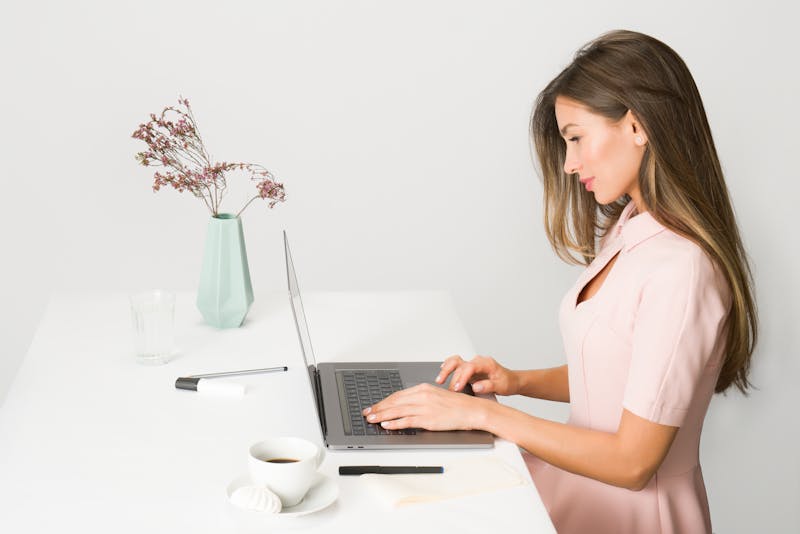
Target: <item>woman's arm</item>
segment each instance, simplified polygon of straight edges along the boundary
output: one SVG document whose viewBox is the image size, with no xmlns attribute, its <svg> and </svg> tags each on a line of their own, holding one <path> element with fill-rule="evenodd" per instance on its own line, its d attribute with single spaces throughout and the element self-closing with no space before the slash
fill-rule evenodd
<svg viewBox="0 0 800 534">
<path fill-rule="evenodd" d="M 491 403 L 483 407 L 482 414 L 485 419 L 478 426 L 502 438 L 515 443 L 541 459 L 564 470 L 617 486 L 637 491 L 643 489 L 648 483 L 668 452 L 678 428 L 654 423 L 638 416 L 624 409 L 618 429 L 614 434 L 545 420 L 497 403 Z"/>
<path fill-rule="evenodd" d="M 541 419 L 490 400 L 456 393 L 427 384 L 421 384 L 392 395 L 365 411 L 368 422 L 381 424 L 385 429 L 424 428 L 430 430 L 478 429 L 487 431 L 517 444 L 547 462 L 567 471 L 631 490 L 639 490 L 645 487 L 665 457 L 679 428 L 653 423 L 624 409 L 617 431 L 613 433 L 588 429 Z"/>
<path fill-rule="evenodd" d="M 566 364 L 559 367 L 545 369 L 514 371 L 518 378 L 519 387 L 517 393 L 525 396 L 547 400 L 562 402 L 569 402 L 568 367 Z"/>
</svg>

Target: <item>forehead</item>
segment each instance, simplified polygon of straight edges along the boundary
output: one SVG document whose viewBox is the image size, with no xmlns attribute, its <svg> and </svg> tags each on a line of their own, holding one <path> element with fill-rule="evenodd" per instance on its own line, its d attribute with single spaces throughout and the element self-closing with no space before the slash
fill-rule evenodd
<svg viewBox="0 0 800 534">
<path fill-rule="evenodd" d="M 563 129 L 571 127 L 569 126 L 588 127 L 599 125 L 604 125 L 608 122 L 604 117 L 591 111 L 587 106 L 573 99 L 567 97 L 557 96 L 555 102 L 555 111 L 559 132 Z"/>
</svg>

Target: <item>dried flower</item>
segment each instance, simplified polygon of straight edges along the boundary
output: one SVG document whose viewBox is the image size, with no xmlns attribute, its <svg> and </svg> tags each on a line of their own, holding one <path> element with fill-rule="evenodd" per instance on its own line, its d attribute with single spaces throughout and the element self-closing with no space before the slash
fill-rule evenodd
<svg viewBox="0 0 800 534">
<path fill-rule="evenodd" d="M 225 173 L 231 171 L 249 172 L 251 180 L 255 181 L 258 193 L 253 197 L 236 213 L 237 218 L 255 199 L 268 200 L 269 209 L 285 199 L 283 184 L 276 182 L 272 173 L 260 165 L 247 163 L 212 162 L 201 138 L 188 99 L 178 98 L 179 107 L 166 106 L 159 116 L 150 113 L 150 121 L 139 126 L 131 136 L 147 143 L 147 150 L 136 154 L 137 161 L 144 166 L 164 167 L 164 171 L 156 171 L 154 175 L 153 190 L 158 191 L 167 184 L 180 192 L 188 191 L 204 201 L 213 216 L 217 216 L 227 187 Z"/>
</svg>

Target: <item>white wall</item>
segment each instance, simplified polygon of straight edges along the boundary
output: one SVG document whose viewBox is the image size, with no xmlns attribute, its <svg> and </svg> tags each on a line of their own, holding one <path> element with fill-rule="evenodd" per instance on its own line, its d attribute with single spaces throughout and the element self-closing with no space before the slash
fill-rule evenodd
<svg viewBox="0 0 800 534">
<path fill-rule="evenodd" d="M 191 100 L 205 141 L 216 158 L 263 163 L 285 182 L 288 201 L 271 212 L 257 204 L 245 211 L 244 224 L 256 294 L 284 288 L 280 231 L 288 228 L 305 290 L 449 289 L 478 350 L 515 367 L 552 366 L 563 361 L 555 308 L 578 271 L 559 262 L 549 248 L 541 224 L 541 189 L 530 160 L 526 126 L 534 97 L 583 43 L 605 31 L 622 27 L 652 34 L 676 48 L 692 69 L 704 100 L 756 276 L 762 333 L 751 376 L 758 389 L 747 399 L 735 393 L 715 398 L 706 423 L 702 455 L 716 532 L 797 532 L 799 528 L 800 476 L 797 457 L 798 286 L 793 207 L 799 193 L 797 163 L 798 85 L 792 9 L 775 2 L 733 3 L 669 2 L 658 8 L 647 2 L 403 2 L 313 1 L 200 3 L 141 1 L 129 4 L 76 1 L 4 2 L 0 19 L 1 105 L 2 255 L 0 262 L 0 401 L 6 393 L 52 291 L 196 287 L 208 213 L 198 200 L 169 191 L 150 192 L 151 173 L 132 158 L 143 145 L 129 136 L 141 121 L 182 94 Z M 566 409 L 543 402 L 514 400 L 513 405 L 562 420 Z M 249 192 L 249 184 L 234 181 L 227 206 L 233 210 Z"/>
</svg>

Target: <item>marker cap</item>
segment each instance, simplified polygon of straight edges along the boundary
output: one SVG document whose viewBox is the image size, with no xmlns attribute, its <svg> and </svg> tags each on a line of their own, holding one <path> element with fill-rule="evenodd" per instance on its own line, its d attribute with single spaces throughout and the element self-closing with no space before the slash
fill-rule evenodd
<svg viewBox="0 0 800 534">
<path fill-rule="evenodd" d="M 191 377 L 181 377 L 176 380 L 175 387 L 179 389 L 194 391 L 204 395 L 222 396 L 231 397 L 242 397 L 245 392 L 245 387 L 243 384 L 232 382 Z"/>
</svg>

